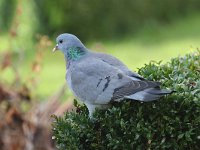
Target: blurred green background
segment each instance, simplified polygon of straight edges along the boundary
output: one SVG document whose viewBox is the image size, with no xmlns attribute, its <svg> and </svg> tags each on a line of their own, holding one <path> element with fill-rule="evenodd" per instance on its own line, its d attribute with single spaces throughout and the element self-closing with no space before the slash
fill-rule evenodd
<svg viewBox="0 0 200 150">
<path fill-rule="evenodd" d="M 55 1 L 43 0 L 0 0 L 0 48 L 2 67 L 0 77 L 2 83 L 11 84 L 15 80 L 28 85 L 32 91 L 34 96 L 36 95 L 42 100 L 51 95 L 61 87 L 65 82 L 65 63 L 62 54 L 59 52 L 53 54 L 51 51 L 55 44 L 55 37 L 61 33 L 68 32 L 77 35 L 85 44 L 89 48 L 94 50 L 111 54 L 117 57 L 135 71 L 150 61 L 160 61 L 165 62 L 174 57 L 196 50 L 200 45 L 200 0 L 170 0 L 166 1 L 154 0 L 97 0 L 93 1 L 85 0 L 59 0 Z"/>
</svg>

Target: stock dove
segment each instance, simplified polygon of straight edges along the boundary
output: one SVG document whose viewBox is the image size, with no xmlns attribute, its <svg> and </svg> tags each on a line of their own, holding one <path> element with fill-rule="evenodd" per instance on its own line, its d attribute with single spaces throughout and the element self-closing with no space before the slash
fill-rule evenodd
<svg viewBox="0 0 200 150">
<path fill-rule="evenodd" d="M 93 52 L 86 48 L 83 44 L 75 35 L 65 33 L 60 35 L 56 39 L 56 46 L 52 51 L 61 50 L 65 56 L 67 72 L 66 75 L 66 79 L 69 87 L 72 91 L 74 95 L 86 105 L 89 111 L 89 114 L 91 117 L 96 107 L 97 108 L 105 108 L 109 106 L 110 102 L 115 101 L 120 101 L 126 99 L 136 100 L 140 101 L 145 102 L 153 101 L 158 99 L 164 95 L 172 93 L 172 90 L 160 89 L 160 82 L 150 81 L 146 80 L 142 77 L 136 73 L 128 69 L 121 61 L 114 57 L 110 55 L 101 53 Z"/>
</svg>

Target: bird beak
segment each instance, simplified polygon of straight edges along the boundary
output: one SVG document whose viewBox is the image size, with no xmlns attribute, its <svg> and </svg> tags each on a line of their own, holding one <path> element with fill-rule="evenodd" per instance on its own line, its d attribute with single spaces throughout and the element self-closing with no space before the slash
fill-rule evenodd
<svg viewBox="0 0 200 150">
<path fill-rule="evenodd" d="M 58 49 L 58 44 L 55 44 L 57 45 L 53 48 L 52 52 L 54 52 L 60 49 Z"/>
</svg>

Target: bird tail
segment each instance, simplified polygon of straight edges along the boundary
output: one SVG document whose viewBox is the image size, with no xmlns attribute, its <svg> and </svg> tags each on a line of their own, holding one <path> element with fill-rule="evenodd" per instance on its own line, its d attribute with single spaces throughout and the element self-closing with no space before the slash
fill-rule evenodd
<svg viewBox="0 0 200 150">
<path fill-rule="evenodd" d="M 124 98 L 130 99 L 142 101 L 147 102 L 157 100 L 163 96 L 166 95 L 173 93 L 174 91 L 169 90 L 165 89 L 155 88 L 148 88 L 150 89 L 146 89 L 142 91 L 134 93 L 134 94 L 127 96 Z"/>
</svg>

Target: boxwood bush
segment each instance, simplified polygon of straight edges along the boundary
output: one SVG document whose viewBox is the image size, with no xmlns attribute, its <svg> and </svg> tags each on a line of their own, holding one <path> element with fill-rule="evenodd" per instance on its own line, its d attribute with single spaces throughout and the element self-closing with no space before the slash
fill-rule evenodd
<svg viewBox="0 0 200 150">
<path fill-rule="evenodd" d="M 151 62 L 139 70 L 139 74 L 140 74 L 150 80 L 162 81 L 163 85 L 163 88 L 168 88 L 176 91 L 176 92 L 157 101 L 145 103 L 143 103 L 136 101 L 125 101 L 118 103 L 113 103 L 112 109 L 104 110 L 96 110 L 93 120 L 89 118 L 87 108 L 79 104 L 75 100 L 76 111 L 72 112 L 68 112 L 62 117 L 58 117 L 54 116 L 53 129 L 53 139 L 55 139 L 58 149 L 62 150 L 71 149 L 75 150 L 78 149 L 100 149 L 104 150 L 111 149 L 123 150 L 136 149 L 153 149 L 151 150 L 160 149 L 200 149 L 200 52 L 188 54 L 183 57 L 178 57 L 163 65 L 155 62 Z"/>
</svg>

